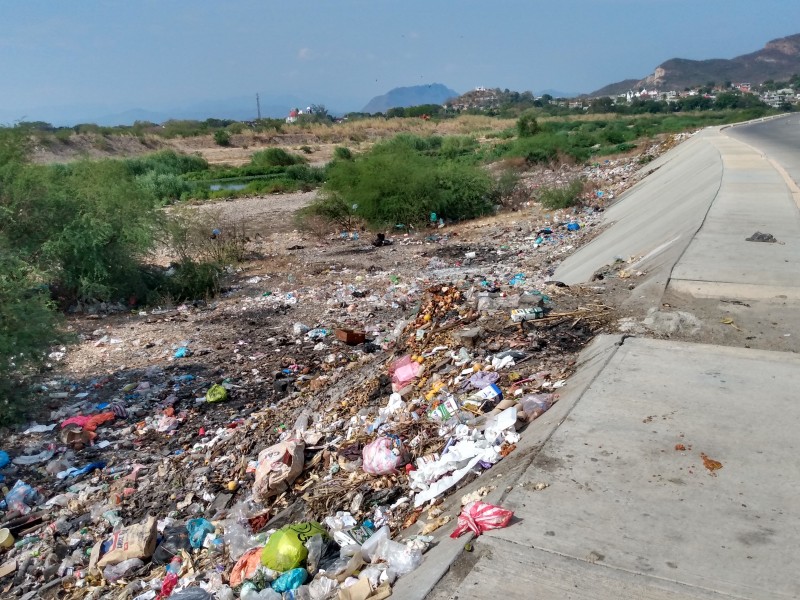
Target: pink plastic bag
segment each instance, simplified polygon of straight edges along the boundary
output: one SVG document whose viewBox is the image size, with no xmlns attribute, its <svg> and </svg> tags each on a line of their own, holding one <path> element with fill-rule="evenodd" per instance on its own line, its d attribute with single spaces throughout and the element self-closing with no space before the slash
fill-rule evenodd
<svg viewBox="0 0 800 600">
<path fill-rule="evenodd" d="M 421 368 L 419 364 L 411 359 L 410 354 L 402 357 L 390 365 L 389 371 L 392 378 L 392 382 L 396 392 L 414 381 L 419 374 Z"/>
<path fill-rule="evenodd" d="M 472 531 L 477 535 L 489 530 L 506 527 L 513 516 L 513 511 L 507 510 L 497 506 L 477 501 L 473 501 L 464 506 L 461 513 L 458 518 L 458 525 L 450 537 L 455 539 L 459 537 L 464 533 L 468 531 Z"/>
<path fill-rule="evenodd" d="M 369 444 L 365 446 L 362 453 L 363 463 L 363 470 L 368 473 L 374 475 L 385 475 L 397 472 L 397 467 L 407 462 L 405 452 L 400 441 L 394 438 L 386 437 L 379 437 Z"/>
</svg>

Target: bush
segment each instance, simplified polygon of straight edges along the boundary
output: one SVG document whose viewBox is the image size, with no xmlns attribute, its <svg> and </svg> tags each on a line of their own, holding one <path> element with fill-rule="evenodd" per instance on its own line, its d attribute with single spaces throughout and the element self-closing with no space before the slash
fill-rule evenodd
<svg viewBox="0 0 800 600">
<path fill-rule="evenodd" d="M 11 218 L 0 220 L 0 234 L 17 252 L 19 257 L 46 275 L 49 281 L 79 298 L 106 300 L 126 299 L 142 292 L 139 274 L 139 262 L 154 245 L 153 227 L 157 219 L 154 198 L 137 184 L 122 161 L 105 160 L 96 162 L 82 161 L 66 165 L 24 165 L 2 190 L 2 202 Z"/>
<path fill-rule="evenodd" d="M 534 112 L 530 111 L 526 111 L 518 118 L 516 125 L 517 133 L 520 138 L 525 138 L 535 136 L 540 130 L 540 128 Z"/>
<path fill-rule="evenodd" d="M 469 136 L 448 136 L 442 139 L 440 154 L 445 157 L 451 159 L 460 156 L 473 153 L 477 149 L 479 145 L 476 139 Z"/>
<path fill-rule="evenodd" d="M 186 193 L 191 192 L 192 186 L 184 179 L 180 175 L 168 173 L 159 173 L 153 171 L 137 176 L 135 179 L 138 185 L 145 191 L 161 202 L 166 202 L 178 200 Z"/>
<path fill-rule="evenodd" d="M 142 175 L 151 172 L 166 174 L 185 174 L 198 171 L 207 171 L 209 166 L 206 160 L 199 156 L 193 155 L 179 154 L 172 150 L 165 150 L 140 157 L 130 158 L 123 161 L 133 175 Z"/>
<path fill-rule="evenodd" d="M 0 426 L 9 424 L 21 416 L 26 405 L 24 401 L 26 392 L 22 384 L 25 376 L 45 361 L 47 349 L 65 339 L 58 329 L 59 319 L 50 300 L 49 290 L 32 268 L 6 248 L 1 248 L 0 253 Z"/>
<path fill-rule="evenodd" d="M 353 157 L 352 152 L 346 147 L 339 146 L 334 149 L 333 155 L 335 159 L 342 160 L 351 160 Z"/>
<path fill-rule="evenodd" d="M 552 162 L 558 157 L 558 150 L 559 144 L 556 136 L 549 134 L 541 134 L 535 137 L 520 138 L 513 143 L 506 155 L 513 157 L 522 157 L 530 164 L 538 164 Z"/>
<path fill-rule="evenodd" d="M 435 212 L 437 216 L 449 220 L 467 219 L 486 214 L 492 210 L 491 196 L 492 180 L 484 171 L 474 166 L 449 162 L 438 156 L 438 150 L 442 145 L 442 138 L 424 138 L 408 135 L 401 135 L 376 146 L 369 152 L 351 161 L 336 161 L 328 168 L 328 179 L 319 200 L 307 208 L 307 214 L 322 216 L 343 226 L 359 218 L 374 227 L 420 224 L 428 221 L 430 213 Z"/>
<path fill-rule="evenodd" d="M 202 298 L 212 297 L 219 292 L 220 278 L 225 269 L 217 262 L 200 262 L 186 257 L 170 268 L 169 275 L 162 278 L 160 286 L 151 294 L 151 298 L 162 301 L 167 300 L 174 302 L 180 302 Z"/>
<path fill-rule="evenodd" d="M 255 166 L 265 167 L 274 166 L 288 166 L 305 163 L 307 161 L 302 157 L 291 154 L 280 148 L 269 148 L 254 153 L 251 158 L 251 164 Z"/>
<path fill-rule="evenodd" d="M 219 129 L 214 132 L 213 136 L 214 140 L 217 145 L 226 147 L 230 146 L 231 138 L 230 133 L 224 129 Z"/>
<path fill-rule="evenodd" d="M 513 197 L 518 185 L 520 177 L 516 171 L 510 168 L 506 168 L 500 175 L 495 182 L 492 194 L 494 200 L 498 203 L 506 206 Z"/>
<path fill-rule="evenodd" d="M 540 188 L 538 198 L 543 207 L 554 210 L 568 208 L 576 205 L 580 203 L 580 197 L 583 191 L 584 185 L 584 181 L 580 179 L 575 179 L 566 186 L 562 187 L 556 187 Z"/>
</svg>

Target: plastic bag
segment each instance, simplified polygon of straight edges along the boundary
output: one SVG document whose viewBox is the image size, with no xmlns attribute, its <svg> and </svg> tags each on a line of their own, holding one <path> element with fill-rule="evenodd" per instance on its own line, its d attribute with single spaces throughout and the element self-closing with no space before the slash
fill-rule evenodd
<svg viewBox="0 0 800 600">
<path fill-rule="evenodd" d="M 304 463 L 304 453 L 305 445 L 302 439 L 289 439 L 262 450 L 258 456 L 253 493 L 263 500 L 287 490 L 302 471 Z"/>
<path fill-rule="evenodd" d="M 402 466 L 406 461 L 407 455 L 399 438 L 393 437 L 380 437 L 364 447 L 362 455 L 363 459 L 363 470 L 368 473 L 374 475 L 385 475 L 395 473 L 398 466 Z"/>
<path fill-rule="evenodd" d="M 325 548 L 324 540 L 321 534 L 316 534 L 307 541 L 305 545 L 308 550 L 307 563 L 307 571 L 313 576 L 318 571 L 319 563 Z"/>
<path fill-rule="evenodd" d="M 241 600 L 282 600 L 281 594 L 270 588 L 258 591 L 253 587 L 248 586 L 242 588 L 241 594 L 240 596 Z"/>
<path fill-rule="evenodd" d="M 312 600 L 325 600 L 338 588 L 338 583 L 335 579 L 331 579 L 327 577 L 316 577 L 309 585 L 309 594 Z"/>
<path fill-rule="evenodd" d="M 421 366 L 416 361 L 412 360 L 410 355 L 405 355 L 390 365 L 389 370 L 393 385 L 394 391 L 399 391 L 407 385 L 415 380 L 421 371 Z"/>
<path fill-rule="evenodd" d="M 277 592 L 281 593 L 298 588 L 305 582 L 308 576 L 308 571 L 303 568 L 295 568 L 285 572 L 277 579 L 272 583 L 272 589 Z"/>
<path fill-rule="evenodd" d="M 104 578 L 110 583 L 114 583 L 118 580 L 131 574 L 135 571 L 144 566 L 144 562 L 140 559 L 135 558 L 131 559 L 128 559 L 116 565 L 108 565 L 103 571 Z"/>
<path fill-rule="evenodd" d="M 1 469 L 8 465 L 10 461 L 9 455 L 4 451 L 0 451 L 0 469 Z"/>
<path fill-rule="evenodd" d="M 9 511 L 18 511 L 24 515 L 31 511 L 31 506 L 35 506 L 41 498 L 40 494 L 31 486 L 21 480 L 17 480 L 11 490 L 7 493 L 3 502 L 0 502 L 0 508 L 4 507 Z"/>
<path fill-rule="evenodd" d="M 199 518 L 197 519 L 192 519 L 186 523 L 186 528 L 189 534 L 189 540 L 191 547 L 197 549 L 202 547 L 206 536 L 215 531 L 215 526 L 205 519 Z"/>
<path fill-rule="evenodd" d="M 513 516 L 513 511 L 507 510 L 497 506 L 481 502 L 475 501 L 469 503 L 463 507 L 462 511 L 458 518 L 458 525 L 450 537 L 455 539 L 459 537 L 467 531 L 471 531 L 478 535 L 486 531 L 506 527 Z"/>
<path fill-rule="evenodd" d="M 389 527 L 385 525 L 373 534 L 362 546 L 361 550 L 365 559 L 372 563 L 383 561 L 388 563 L 390 568 L 398 577 L 410 572 L 417 568 L 422 562 L 422 552 L 418 549 L 409 547 L 391 540 Z"/>
<path fill-rule="evenodd" d="M 174 556 L 179 556 L 182 550 L 190 551 L 191 547 L 189 540 L 189 535 L 186 527 L 182 526 L 171 526 L 164 529 L 161 539 L 152 557 L 152 561 L 157 564 L 168 564 Z"/>
<path fill-rule="evenodd" d="M 414 548 L 389 540 L 385 547 L 385 558 L 391 571 L 399 577 L 409 573 L 417 568 L 422 562 L 422 552 L 418 548 Z"/>
<path fill-rule="evenodd" d="M 213 596 L 205 590 L 199 587 L 192 587 L 173 593 L 168 597 L 172 600 L 212 600 Z"/>
<path fill-rule="evenodd" d="M 316 534 L 326 535 L 322 526 L 315 522 L 304 522 L 283 527 L 271 535 L 263 549 L 261 557 L 261 564 L 277 571 L 284 572 L 301 566 L 308 556 L 308 549 L 303 544 Z"/>
<path fill-rule="evenodd" d="M 247 551 L 240 557 L 230 573 L 230 585 L 234 587 L 238 586 L 241 582 L 252 577 L 261 564 L 261 556 L 263 549 L 261 546 Z"/>
<path fill-rule="evenodd" d="M 210 403 L 220 402 L 226 400 L 228 396 L 228 392 L 223 386 L 218 384 L 213 384 L 206 394 L 206 401 Z"/>
<path fill-rule="evenodd" d="M 523 397 L 520 401 L 523 410 L 528 416 L 528 420 L 533 420 L 548 410 L 553 404 L 554 394 L 530 394 Z"/>
</svg>

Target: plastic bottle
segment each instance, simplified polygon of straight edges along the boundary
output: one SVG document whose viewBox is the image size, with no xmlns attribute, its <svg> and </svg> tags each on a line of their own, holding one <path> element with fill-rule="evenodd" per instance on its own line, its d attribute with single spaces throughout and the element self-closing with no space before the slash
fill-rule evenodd
<svg viewBox="0 0 800 600">
<path fill-rule="evenodd" d="M 166 569 L 167 573 L 162 583 L 160 591 L 157 597 L 160 600 L 169 596 L 177 585 L 179 579 L 179 575 L 182 565 L 182 561 L 180 557 L 174 556 Z"/>
<path fill-rule="evenodd" d="M 115 565 L 110 565 L 103 570 L 103 577 L 110 583 L 114 583 L 118 580 L 123 578 L 145 565 L 142 560 L 138 558 L 131 558 L 123 561 Z"/>
</svg>

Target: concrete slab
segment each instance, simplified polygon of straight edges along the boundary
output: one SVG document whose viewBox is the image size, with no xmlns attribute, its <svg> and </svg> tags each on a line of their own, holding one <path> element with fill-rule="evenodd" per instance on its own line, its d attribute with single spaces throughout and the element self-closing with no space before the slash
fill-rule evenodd
<svg viewBox="0 0 800 600">
<path fill-rule="evenodd" d="M 800 261 L 800 214 L 785 180 L 768 159 L 753 148 L 736 140 L 720 135 L 710 139 L 723 157 L 724 172 L 719 192 L 700 229 L 673 269 L 669 284 L 670 289 L 700 297 L 733 297 L 743 299 L 800 298 L 800 277 L 797 272 Z M 756 231 L 773 234 L 779 243 L 762 243 L 745 241 Z"/>
<path fill-rule="evenodd" d="M 719 133 L 705 130 L 665 155 L 655 165 L 657 170 L 626 192 L 606 213 L 603 223 L 611 228 L 565 260 L 556 270 L 554 278 L 569 284 L 581 283 L 589 280 L 594 272 L 606 265 L 613 263 L 616 257 L 646 257 L 636 268 L 650 272 L 658 280 L 662 292 L 667 283 L 670 271 L 699 228 L 718 191 L 722 177 L 722 162 L 718 149 L 708 140 Z"/>
<path fill-rule="evenodd" d="M 800 372 L 800 355 L 644 339 L 626 339 L 502 502 L 521 520 L 515 525 L 485 535 L 516 545 L 518 557 L 534 549 L 655 579 L 645 586 L 668 580 L 705 592 L 716 592 L 740 598 L 800 598 L 800 580 L 796 575 L 796 557 L 800 555 L 800 464 L 797 460 L 800 443 L 796 431 L 800 410 L 793 384 Z M 473 586 L 470 597 L 483 598 L 498 592 L 490 583 Z M 711 472 L 704 464 L 703 455 L 720 462 L 723 468 Z M 533 484 L 542 481 L 551 484 L 544 491 L 533 491 Z M 528 590 L 538 598 L 533 572 Z M 589 597 L 612 598 L 624 596 L 597 594 Z"/>
<path fill-rule="evenodd" d="M 669 581 L 609 568 L 601 564 L 531 549 L 521 552 L 518 545 L 498 539 L 482 538 L 475 543 L 476 552 L 481 554 L 476 563 L 454 589 L 434 595 L 427 600 L 444 600 L 497 597 L 506 600 L 590 600 L 602 599 L 625 600 L 717 600 L 730 597 Z"/>
</svg>

